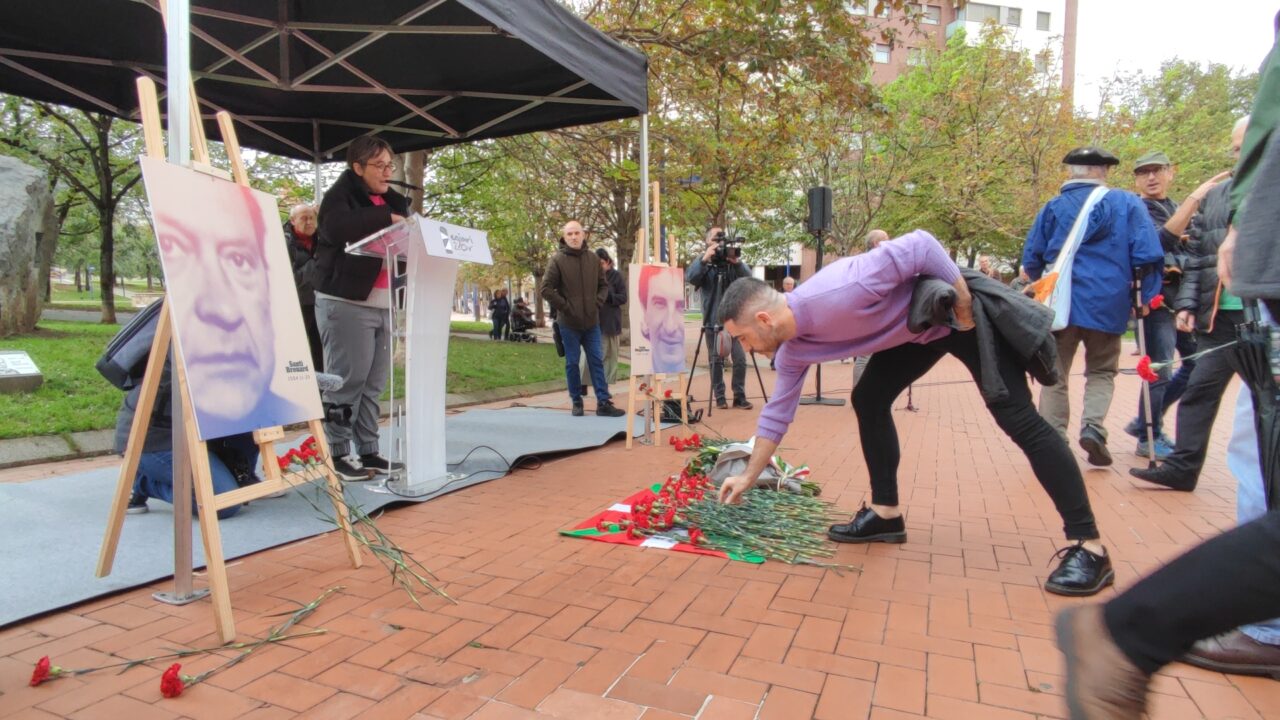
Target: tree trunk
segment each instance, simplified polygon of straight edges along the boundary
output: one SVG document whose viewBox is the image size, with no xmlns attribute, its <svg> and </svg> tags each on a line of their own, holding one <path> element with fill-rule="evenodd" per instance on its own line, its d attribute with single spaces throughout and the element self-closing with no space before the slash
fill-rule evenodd
<svg viewBox="0 0 1280 720">
<path fill-rule="evenodd" d="M 430 151 L 422 150 L 404 154 L 405 162 L 405 181 L 420 188 L 424 186 L 425 165 Z M 411 210 L 419 215 L 423 212 L 424 192 L 420 190 L 406 189 L 406 194 L 410 201 Z"/>
<path fill-rule="evenodd" d="M 146 274 L 147 288 L 148 292 L 153 291 L 153 275 L 152 268 L 149 263 L 146 267 Z"/>
<path fill-rule="evenodd" d="M 75 281 L 76 289 L 77 293 L 83 292 L 83 286 L 81 273 L 82 267 L 79 263 L 75 267 Z"/>
<path fill-rule="evenodd" d="M 110 278 L 114 278 L 114 234 L 113 230 L 114 216 L 114 207 L 99 207 L 99 218 L 102 235 L 100 254 L 100 264 L 99 277 L 107 280 L 99 282 L 102 301 L 101 324 L 116 324 L 115 298 L 114 291 Z"/>
<path fill-rule="evenodd" d="M 543 279 L 543 272 L 533 272 L 535 282 L 534 289 L 534 297 L 533 302 L 535 310 L 535 322 L 537 327 L 545 327 L 544 304 L 541 294 Z"/>
</svg>

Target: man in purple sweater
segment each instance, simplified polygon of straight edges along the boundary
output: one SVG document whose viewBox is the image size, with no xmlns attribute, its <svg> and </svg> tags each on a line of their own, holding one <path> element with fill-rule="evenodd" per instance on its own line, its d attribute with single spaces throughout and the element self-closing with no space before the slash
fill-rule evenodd
<svg viewBox="0 0 1280 720">
<path fill-rule="evenodd" d="M 899 444 L 891 410 L 896 397 L 948 353 L 960 359 L 979 383 L 982 369 L 972 314 L 972 299 L 956 265 L 934 237 L 920 229 L 870 251 L 832 263 L 790 294 L 781 294 L 762 281 L 742 278 L 728 287 L 718 310 L 720 323 L 749 350 L 773 354 L 778 375 L 773 396 L 760 413 L 753 454 L 743 475 L 726 478 L 718 493 L 722 502 L 737 502 L 766 466 L 793 419 L 810 364 L 853 356 L 873 355 L 853 394 L 862 447 L 870 476 L 873 502 L 857 512 L 849 523 L 833 525 L 828 536 L 836 542 L 905 542 L 906 534 L 897 494 Z M 1063 595 L 1092 595 L 1114 582 L 1111 563 L 1099 535 L 1079 468 L 1066 442 L 1041 417 L 1034 406 L 1024 370 L 1016 355 L 1002 341 L 997 351 L 1000 377 L 1008 388 L 1007 396 L 987 404 L 998 425 L 1023 449 L 1038 480 L 1051 497 L 1064 522 L 1066 538 L 1075 542 L 1060 552 L 1061 562 L 1044 584 L 1047 591 Z M 959 332 L 937 326 L 917 334 L 908 330 L 908 314 L 915 282 L 921 276 L 931 276 L 952 284 L 957 294 L 954 310 Z"/>
</svg>

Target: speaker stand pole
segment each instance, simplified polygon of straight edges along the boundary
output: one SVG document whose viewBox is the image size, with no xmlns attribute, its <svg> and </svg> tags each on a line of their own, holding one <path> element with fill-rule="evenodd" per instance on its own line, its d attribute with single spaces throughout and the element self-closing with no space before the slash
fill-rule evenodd
<svg viewBox="0 0 1280 720">
<path fill-rule="evenodd" d="M 822 397 L 822 367 L 820 363 L 816 369 L 816 394 L 812 397 L 802 397 L 799 401 L 799 405 L 812 405 L 843 406 L 845 402 L 844 398 Z M 817 244 L 816 265 L 815 273 L 823 268 L 824 246 L 823 231 L 817 228 L 813 233 Z"/>
</svg>

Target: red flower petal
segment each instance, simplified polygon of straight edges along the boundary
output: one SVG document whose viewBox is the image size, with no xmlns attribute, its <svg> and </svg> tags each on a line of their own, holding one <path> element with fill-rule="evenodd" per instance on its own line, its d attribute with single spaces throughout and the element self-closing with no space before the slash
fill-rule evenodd
<svg viewBox="0 0 1280 720">
<path fill-rule="evenodd" d="M 1154 382 L 1160 380 L 1156 372 L 1152 370 L 1151 366 L 1152 362 L 1150 356 L 1143 355 L 1138 362 L 1136 369 L 1139 376 L 1144 380 L 1148 382 Z"/>
<path fill-rule="evenodd" d="M 1163 306 L 1164 302 L 1164 298 L 1163 294 L 1158 294 L 1153 297 L 1149 304 L 1150 309 L 1154 310 L 1159 308 Z"/>
<path fill-rule="evenodd" d="M 51 662 L 49 656 L 43 656 L 38 661 L 35 666 L 29 685 L 33 687 L 37 686 L 51 678 Z"/>
<path fill-rule="evenodd" d="M 668 389 L 664 393 L 664 398 L 670 398 L 672 395 L 672 391 Z"/>
<path fill-rule="evenodd" d="M 172 698 L 180 696 L 185 688 L 182 676 L 180 675 L 181 665 L 176 663 L 168 668 L 163 674 L 160 683 L 160 687 L 162 695 L 167 698 Z"/>
</svg>

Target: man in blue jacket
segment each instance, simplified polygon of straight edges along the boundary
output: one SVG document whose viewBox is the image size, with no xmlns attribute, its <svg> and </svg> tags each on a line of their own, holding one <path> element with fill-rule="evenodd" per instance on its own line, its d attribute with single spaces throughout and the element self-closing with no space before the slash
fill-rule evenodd
<svg viewBox="0 0 1280 720">
<path fill-rule="evenodd" d="M 1040 413 L 1065 440 L 1069 416 L 1068 381 L 1078 345 L 1085 347 L 1085 389 L 1079 441 L 1092 465 L 1107 466 L 1113 461 L 1106 446 L 1107 434 L 1103 424 L 1111 402 L 1119 362 L 1121 342 L 1132 308 L 1132 286 L 1135 270 L 1143 269 L 1142 296 L 1144 306 L 1160 291 L 1160 273 L 1145 271 L 1159 269 L 1165 256 L 1145 206 L 1135 194 L 1112 188 L 1092 207 L 1072 264 L 1071 304 L 1066 327 L 1056 333 L 1061 383 L 1041 389 Z M 1081 147 L 1063 157 L 1069 176 L 1057 196 L 1043 206 L 1026 240 L 1023 258 L 1024 270 L 1032 280 L 1038 279 L 1057 259 L 1087 199 L 1098 186 L 1105 186 L 1109 169 L 1120 162 L 1114 155 L 1098 147 Z"/>
</svg>

